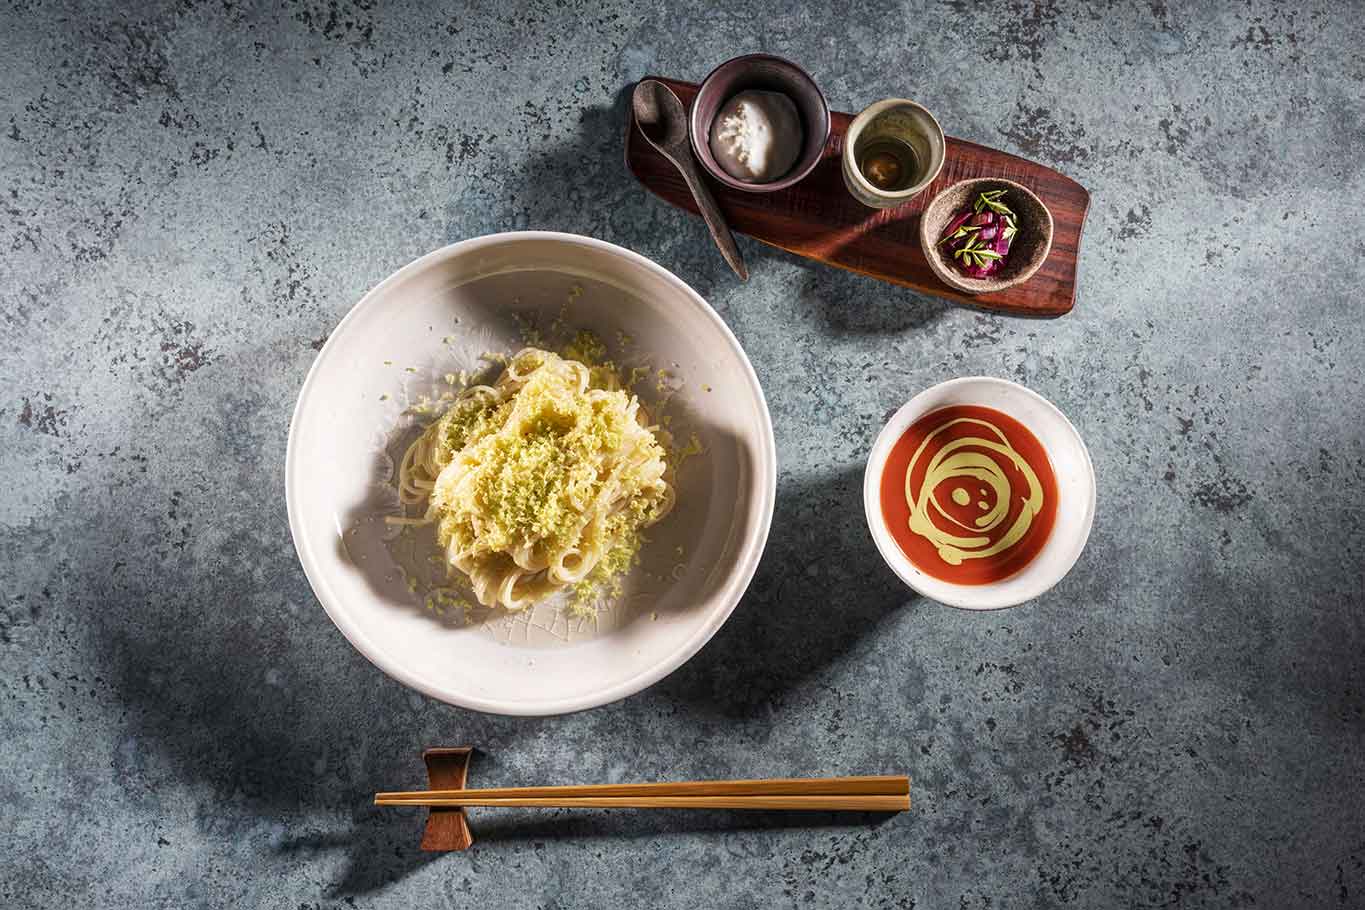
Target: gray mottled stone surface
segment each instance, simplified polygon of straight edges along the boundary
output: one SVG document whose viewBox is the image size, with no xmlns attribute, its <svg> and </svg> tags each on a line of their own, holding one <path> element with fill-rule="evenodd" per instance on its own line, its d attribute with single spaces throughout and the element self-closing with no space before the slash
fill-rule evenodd
<svg viewBox="0 0 1365 910">
<path fill-rule="evenodd" d="M 1365 18 L 1352 3 L 866 3 L 844 13 L 768 0 L 712 8 L 579 2 L 415 7 L 355 2 L 128 4 L 124 9 L 11 0 L 0 14 L 0 906 L 579 907 L 1365 906 L 1365 564 L 1361 293 Z M 641 250 L 695 285 L 733 326 L 766 384 L 782 468 L 772 541 L 751 591 L 728 625 L 684 668 L 642 695 L 577 716 L 539 720 L 481 717 L 415 696 L 370 667 L 330 625 L 297 565 L 286 524 L 281 471 L 291 405 L 320 341 L 367 288 L 416 255 L 458 238 L 529 226 L 583 232 Z M 741 238 L 754 279 L 733 281 L 699 224 L 642 193 L 620 166 L 621 87 L 649 71 L 696 78 L 725 56 L 761 48 L 803 61 L 843 110 L 895 93 L 928 103 L 952 134 L 1038 158 L 1076 177 L 1094 192 L 1075 313 L 1045 324 L 984 315 L 793 259 Z M 1100 479 L 1098 523 L 1082 562 L 1056 590 L 1022 609 L 976 616 L 910 598 L 875 556 L 859 510 L 860 461 L 885 413 L 933 381 L 978 372 L 1017 378 L 1062 405 L 1088 440 Z M 365 805 L 375 787 L 418 783 L 422 746 L 478 743 L 480 784 L 908 770 L 917 781 L 914 812 L 873 825 L 717 815 L 480 815 L 475 853 L 434 857 L 416 852 L 418 820 Z"/>
</svg>

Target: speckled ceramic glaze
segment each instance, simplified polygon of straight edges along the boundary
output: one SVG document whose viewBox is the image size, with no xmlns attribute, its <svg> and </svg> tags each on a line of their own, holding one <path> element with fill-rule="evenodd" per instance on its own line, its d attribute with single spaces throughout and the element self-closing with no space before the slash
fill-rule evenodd
<svg viewBox="0 0 1365 910">
<path fill-rule="evenodd" d="M 739 344 L 705 301 L 672 274 L 637 254 L 590 238 L 541 231 L 487 236 L 444 247 L 401 269 L 365 296 L 331 334 L 304 382 L 292 422 L 286 466 L 286 491 L 294 542 L 314 590 L 333 622 L 364 655 L 397 680 L 444 701 L 497 714 L 552 714 L 588 708 L 631 694 L 662 677 L 696 652 L 725 620 L 748 584 L 764 545 L 773 508 L 775 464 L 772 430 L 761 388 Z M 404 443 L 417 432 L 410 412 L 449 387 L 449 375 L 478 368 L 482 352 L 513 352 L 531 342 L 554 346 L 555 331 L 571 337 L 579 330 L 593 331 L 624 370 L 639 366 L 646 378 L 635 388 L 653 415 L 684 441 L 695 435 L 702 451 L 677 467 L 677 506 L 650 530 L 639 566 L 626 577 L 624 590 L 593 621 L 572 621 L 554 601 L 513 615 L 498 611 L 473 623 L 434 611 L 425 596 L 430 583 L 412 585 L 440 550 L 405 531 L 395 544 L 384 516 L 395 513 L 392 476 Z"/>
<path fill-rule="evenodd" d="M 901 204 L 917 196 L 936 179 L 944 164 L 946 144 L 943 130 L 934 116 L 922 105 L 907 99 L 892 98 L 876 102 L 859 113 L 849 125 L 844 137 L 841 159 L 841 170 L 845 184 L 851 194 L 863 204 L 873 208 L 890 208 Z M 872 184 L 862 173 L 860 159 L 866 145 L 883 138 L 898 140 L 907 144 L 913 149 L 919 165 L 915 180 L 909 185 L 897 190 L 882 189 Z"/>
<path fill-rule="evenodd" d="M 934 197 L 921 216 L 919 234 L 921 248 L 931 268 L 939 279 L 953 288 L 973 294 L 982 294 L 1019 284 L 1031 277 L 1044 262 L 1051 248 L 1053 233 L 1053 219 L 1045 204 L 1029 189 L 1016 182 L 1001 178 L 986 178 L 962 181 L 946 188 Z M 967 276 L 953 267 L 940 240 L 954 216 L 964 208 L 971 205 L 979 193 L 1002 188 L 1007 190 L 1001 200 L 1016 213 L 1018 232 L 1013 241 L 1006 264 L 998 274 L 983 279 Z"/>
<path fill-rule="evenodd" d="M 788 60 L 764 54 L 754 54 L 731 59 L 714 69 L 703 81 L 690 113 L 689 124 L 693 150 L 703 168 L 716 180 L 735 189 L 757 193 L 771 192 L 792 186 L 809 174 L 820 161 L 831 127 L 829 108 L 818 86 L 805 70 Z M 760 183 L 740 180 L 727 173 L 718 163 L 710 148 L 711 126 L 718 112 L 729 99 L 746 90 L 772 91 L 785 95 L 794 103 L 800 116 L 803 134 L 801 150 L 791 168 L 777 179 Z"/>
</svg>

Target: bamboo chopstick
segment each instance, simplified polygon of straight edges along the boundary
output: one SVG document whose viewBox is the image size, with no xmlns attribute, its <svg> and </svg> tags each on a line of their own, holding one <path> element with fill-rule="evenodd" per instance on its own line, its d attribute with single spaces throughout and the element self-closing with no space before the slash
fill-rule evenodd
<svg viewBox="0 0 1365 910">
<path fill-rule="evenodd" d="M 711 808 L 882 811 L 897 811 L 909 808 L 909 778 L 902 776 L 871 776 L 815 779 L 783 779 L 534 787 L 382 792 L 375 795 L 376 806 L 495 806 L 593 808 Z"/>
<path fill-rule="evenodd" d="M 909 792 L 909 778 L 904 776 L 862 776 L 809 779 L 770 779 L 552 786 L 509 787 L 454 790 L 398 791 L 376 793 L 376 800 L 395 801 L 438 798 L 457 799 L 468 796 L 478 798 L 522 797 L 579 797 L 773 795 L 794 796 L 837 795 L 903 795 Z"/>
<path fill-rule="evenodd" d="M 849 811 L 901 811 L 910 808 L 909 795 L 861 796 L 738 796 L 578 797 L 539 798 L 516 797 L 403 800 L 374 800 L 377 806 L 595 808 L 751 809 L 766 810 Z"/>
</svg>

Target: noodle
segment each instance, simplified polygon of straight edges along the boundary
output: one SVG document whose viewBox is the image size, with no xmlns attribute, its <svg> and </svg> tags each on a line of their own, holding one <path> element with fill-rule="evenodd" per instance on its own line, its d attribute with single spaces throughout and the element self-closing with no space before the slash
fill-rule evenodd
<svg viewBox="0 0 1365 910">
<path fill-rule="evenodd" d="M 664 431 L 651 426 L 638 398 L 624 390 L 614 371 L 528 347 L 509 359 L 497 383 L 470 387 L 406 449 L 399 469 L 398 494 L 405 505 L 427 504 L 424 519 L 393 519 L 400 523 L 434 522 L 447 565 L 467 576 L 476 599 L 485 606 L 522 610 L 570 586 L 583 598 L 612 583 L 635 562 L 644 529 L 661 519 L 675 504 L 672 470 L 665 460 Z"/>
</svg>

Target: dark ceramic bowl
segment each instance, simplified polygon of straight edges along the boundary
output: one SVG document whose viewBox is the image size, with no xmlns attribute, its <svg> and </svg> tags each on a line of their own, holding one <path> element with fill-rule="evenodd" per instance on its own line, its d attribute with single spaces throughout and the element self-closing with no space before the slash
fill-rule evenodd
<svg viewBox="0 0 1365 910">
<path fill-rule="evenodd" d="M 1024 282 L 1036 272 L 1048 256 L 1053 236 L 1053 219 L 1048 209 L 1034 193 L 1020 184 L 1003 178 L 983 178 L 962 181 L 948 187 L 934 197 L 921 215 L 920 238 L 922 250 L 936 276 L 947 285 L 967 293 L 978 294 L 1001 290 Z M 988 278 L 972 278 L 953 267 L 939 242 L 955 214 L 973 202 L 979 193 L 995 189 L 1005 189 L 1002 201 L 1016 213 L 1018 233 L 1011 246 L 1007 263 L 1001 271 Z"/>
<path fill-rule="evenodd" d="M 808 73 L 794 63 L 772 55 L 754 54 L 734 58 L 720 65 L 705 78 L 692 105 L 689 121 L 689 132 L 694 153 L 704 169 L 714 178 L 727 186 L 747 192 L 766 193 L 790 187 L 808 175 L 819 162 L 831 129 L 830 113 L 825 98 Z M 744 90 L 763 90 L 782 93 L 793 101 L 802 119 L 803 146 L 792 168 L 779 179 L 761 183 L 744 182 L 731 176 L 718 164 L 710 149 L 709 139 L 713 120 L 722 106 L 735 95 Z"/>
</svg>

